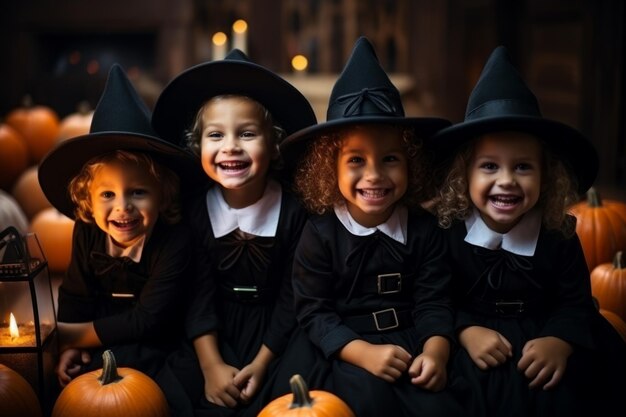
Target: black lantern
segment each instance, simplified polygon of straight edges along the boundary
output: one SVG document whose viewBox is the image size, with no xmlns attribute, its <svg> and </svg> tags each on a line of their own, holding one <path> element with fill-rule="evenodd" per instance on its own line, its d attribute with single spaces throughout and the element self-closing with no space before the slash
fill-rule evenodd
<svg viewBox="0 0 626 417">
<path fill-rule="evenodd" d="M 53 296 L 48 270 L 48 265 L 35 234 L 20 235 L 15 227 L 9 227 L 0 233 L 0 362 L 20 374 L 30 383 L 37 394 L 44 411 L 50 408 L 55 398 L 56 386 L 54 369 L 58 353 L 58 336 Z"/>
</svg>

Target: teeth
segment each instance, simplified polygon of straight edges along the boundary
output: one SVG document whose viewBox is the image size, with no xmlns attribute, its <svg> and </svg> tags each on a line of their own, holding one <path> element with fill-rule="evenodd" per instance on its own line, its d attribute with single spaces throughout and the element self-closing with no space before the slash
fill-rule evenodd
<svg viewBox="0 0 626 417">
<path fill-rule="evenodd" d="M 245 167 L 249 164 L 247 162 L 239 161 L 235 161 L 231 162 L 222 162 L 218 165 L 224 169 L 240 169 Z"/>
<path fill-rule="evenodd" d="M 363 189 L 362 188 L 361 193 L 364 197 L 371 198 L 379 198 L 383 197 L 387 194 L 387 190 L 385 189 Z"/>
<path fill-rule="evenodd" d="M 515 196 L 491 196 L 490 199 L 497 205 L 511 205 L 516 203 L 521 200 L 521 197 Z"/>
<path fill-rule="evenodd" d="M 112 222 L 120 226 L 124 226 L 132 224 L 136 222 L 138 220 L 134 219 L 129 219 L 131 220 L 112 220 Z"/>
</svg>

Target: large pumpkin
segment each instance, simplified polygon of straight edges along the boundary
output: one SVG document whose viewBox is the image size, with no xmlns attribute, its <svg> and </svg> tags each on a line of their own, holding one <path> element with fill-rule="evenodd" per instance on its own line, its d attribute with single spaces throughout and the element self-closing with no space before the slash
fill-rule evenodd
<svg viewBox="0 0 626 417">
<path fill-rule="evenodd" d="M 5 417 L 42 417 L 42 412 L 41 407 L 38 399 L 32 387 L 21 375 L 4 365 L 0 364 L 0 416 Z"/>
<path fill-rule="evenodd" d="M 112 351 L 108 350 L 103 353 L 103 368 L 79 376 L 70 382 L 61 392 L 55 403 L 51 417 L 169 417 L 169 406 L 163 393 L 157 384 L 145 374 L 132 368 L 117 368 Z"/>
<path fill-rule="evenodd" d="M 32 163 L 38 163 L 52 147 L 56 142 L 60 122 L 57 113 L 49 107 L 42 105 L 33 105 L 32 101 L 29 97 L 25 97 L 22 107 L 13 110 L 6 116 L 5 121 L 22 135 L 29 149 L 30 157 Z"/>
<path fill-rule="evenodd" d="M 47 208 L 38 213 L 32 220 L 30 226 L 30 231 L 36 235 L 48 262 L 48 267 L 51 272 L 64 273 L 67 269 L 71 260 L 72 241 L 74 221 L 61 213 L 55 208 Z"/>
<path fill-rule="evenodd" d="M 290 380 L 290 384 L 292 393 L 280 397 L 272 401 L 263 408 L 257 417 L 309 417 L 355 417 L 353 412 L 345 402 L 333 394 L 328 392 L 319 390 L 309 391 L 305 382 L 300 375 L 294 375 Z"/>
<path fill-rule="evenodd" d="M 34 165 L 24 170 L 14 184 L 11 193 L 15 199 L 22 208 L 27 217 L 32 220 L 33 217 L 44 209 L 52 207 L 51 203 L 47 199 L 40 185 L 38 177 L 38 166 Z"/>
<path fill-rule="evenodd" d="M 29 150 L 20 134 L 14 129 L 5 123 L 0 123 L 0 188 L 8 191 L 15 181 L 28 166 L 29 162 Z"/>
<path fill-rule="evenodd" d="M 615 255 L 612 263 L 604 263 L 595 267 L 591 274 L 591 283 L 592 293 L 599 305 L 599 308 L 611 311 L 620 316 L 622 320 L 626 320 L 626 263 L 624 265 L 623 254 L 620 250 Z"/>
<path fill-rule="evenodd" d="M 626 204 L 618 201 L 610 200 L 601 200 L 595 189 L 591 188 L 587 193 L 587 201 L 578 203 L 571 207 L 571 212 L 577 219 L 576 232 L 581 242 L 589 271 L 593 270 L 597 265 L 611 261 L 617 251 L 626 250 Z"/>
</svg>

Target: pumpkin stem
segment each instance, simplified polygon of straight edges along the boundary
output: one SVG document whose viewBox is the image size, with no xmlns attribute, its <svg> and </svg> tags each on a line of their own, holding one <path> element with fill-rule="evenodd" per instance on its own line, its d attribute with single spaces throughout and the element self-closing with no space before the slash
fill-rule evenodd
<svg viewBox="0 0 626 417">
<path fill-rule="evenodd" d="M 118 374 L 117 369 L 115 358 L 111 350 L 107 350 L 102 354 L 103 363 L 103 367 L 101 376 L 97 379 L 100 381 L 101 385 L 105 385 L 116 382 L 123 378 Z"/>
<path fill-rule="evenodd" d="M 311 397 L 306 383 L 302 377 L 298 374 L 294 374 L 290 379 L 290 385 L 293 395 L 293 399 L 289 409 L 299 408 L 306 407 L 311 408 L 313 404 L 313 401 Z"/>
<path fill-rule="evenodd" d="M 600 197 L 594 187 L 591 187 L 587 192 L 587 201 L 589 206 L 592 207 L 601 207 L 602 203 Z"/>
<path fill-rule="evenodd" d="M 619 251 L 615 254 L 613 262 L 613 267 L 616 269 L 622 269 L 622 251 Z"/>
</svg>

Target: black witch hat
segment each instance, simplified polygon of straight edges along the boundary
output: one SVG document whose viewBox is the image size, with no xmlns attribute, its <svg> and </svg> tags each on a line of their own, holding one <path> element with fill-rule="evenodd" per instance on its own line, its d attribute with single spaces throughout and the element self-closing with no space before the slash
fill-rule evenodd
<svg viewBox="0 0 626 417">
<path fill-rule="evenodd" d="M 203 177 L 203 173 L 195 158 L 181 148 L 159 138 L 150 125 L 150 112 L 135 90 L 123 69 L 115 63 L 110 70 L 104 90 L 94 112 L 89 134 L 84 135 L 61 142 L 50 151 L 41 162 L 38 171 L 39 182 L 45 195 L 52 205 L 68 217 L 74 218 L 74 205 L 68 193 L 69 182 L 80 172 L 84 164 L 95 157 L 118 150 L 133 151 L 147 153 L 159 163 L 170 168 L 184 180 L 192 180 Z"/>
<path fill-rule="evenodd" d="M 491 54 L 469 98 L 464 121 L 442 130 L 432 138 L 432 144 L 440 160 L 450 159 L 459 146 L 481 135 L 501 131 L 511 131 L 527 133 L 537 137 L 549 147 L 554 154 L 561 157 L 578 180 L 579 192 L 584 193 L 593 183 L 598 172 L 599 164 L 597 153 L 594 147 L 585 136 L 577 130 L 563 123 L 542 117 L 536 97 L 528 87 L 512 63 L 507 49 L 503 46 L 499 46 Z"/>
</svg>

